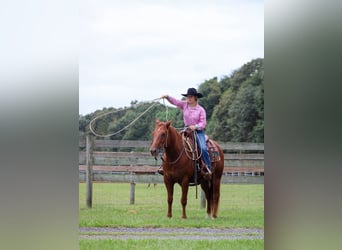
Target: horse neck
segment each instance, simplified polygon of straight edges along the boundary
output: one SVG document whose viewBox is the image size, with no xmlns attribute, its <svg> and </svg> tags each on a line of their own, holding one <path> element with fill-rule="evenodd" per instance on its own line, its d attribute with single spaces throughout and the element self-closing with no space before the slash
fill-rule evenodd
<svg viewBox="0 0 342 250">
<path fill-rule="evenodd" d="M 168 131 L 167 146 L 165 147 L 165 151 L 168 156 L 171 157 L 174 155 L 176 157 L 180 156 L 179 155 L 180 150 L 181 151 L 183 146 L 182 139 L 181 135 L 179 134 L 175 128 L 170 126 Z"/>
</svg>

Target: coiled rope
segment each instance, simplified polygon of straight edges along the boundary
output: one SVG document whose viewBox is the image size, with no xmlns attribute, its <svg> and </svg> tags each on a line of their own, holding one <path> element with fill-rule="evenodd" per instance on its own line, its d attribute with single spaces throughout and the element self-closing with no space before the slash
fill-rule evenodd
<svg viewBox="0 0 342 250">
<path fill-rule="evenodd" d="M 108 137 L 113 136 L 120 133 L 131 126 L 141 117 L 149 111 L 149 110 L 160 102 L 158 102 L 155 101 L 158 101 L 163 98 L 158 98 L 149 101 L 139 103 L 138 107 L 139 106 L 143 104 L 152 102 L 154 103 L 143 112 L 139 115 L 131 122 L 127 125 L 121 129 L 113 133 L 104 135 L 98 134 L 93 128 L 93 123 L 100 118 L 107 116 L 114 113 L 123 111 L 130 108 L 132 107 L 129 107 L 125 109 L 121 109 L 108 112 L 100 115 L 92 119 L 89 124 L 89 128 L 92 133 L 96 136 L 101 137 Z M 166 108 L 166 121 L 167 119 L 168 113 L 168 109 L 166 104 L 165 103 L 164 98 L 163 101 L 163 102 Z"/>
</svg>

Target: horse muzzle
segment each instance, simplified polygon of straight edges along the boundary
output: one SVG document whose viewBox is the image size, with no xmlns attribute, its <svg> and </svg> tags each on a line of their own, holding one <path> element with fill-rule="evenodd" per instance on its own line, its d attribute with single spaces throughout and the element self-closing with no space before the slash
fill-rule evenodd
<svg viewBox="0 0 342 250">
<path fill-rule="evenodd" d="M 157 155 L 157 150 L 155 149 L 150 149 L 150 151 L 151 155 L 156 157 Z"/>
<path fill-rule="evenodd" d="M 150 152 L 152 156 L 154 156 L 157 161 L 157 157 L 162 151 L 162 149 L 160 148 L 150 148 Z"/>
</svg>

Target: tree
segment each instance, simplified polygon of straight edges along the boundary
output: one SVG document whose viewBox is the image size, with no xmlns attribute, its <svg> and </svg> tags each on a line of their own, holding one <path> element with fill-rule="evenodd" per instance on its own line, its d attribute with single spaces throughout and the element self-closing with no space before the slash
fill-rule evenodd
<svg viewBox="0 0 342 250">
<path fill-rule="evenodd" d="M 220 141 L 230 141 L 231 139 L 231 131 L 230 133 L 231 128 L 228 125 L 228 118 L 229 108 L 235 97 L 235 93 L 233 93 L 231 89 L 228 89 L 228 90 L 224 92 L 220 99 L 219 103 L 215 108 L 211 119 L 209 122 L 207 129 L 207 133 L 213 137 L 213 139 Z"/>
<path fill-rule="evenodd" d="M 199 86 L 199 92 L 203 94 L 204 97 L 199 100 L 200 104 L 205 108 L 207 116 L 207 120 L 210 120 L 211 117 L 215 106 L 219 103 L 219 99 L 221 95 L 221 90 L 219 84 L 217 80 L 217 77 L 215 77 L 211 79 L 206 81 Z"/>
<path fill-rule="evenodd" d="M 239 90 L 234 100 L 229 108 L 229 112 L 228 125 L 231 129 L 231 140 L 237 142 L 247 142 L 250 136 L 249 135 L 253 130 L 254 126 L 256 125 L 257 115 L 254 93 L 255 91 L 255 87 L 249 84 L 244 84 Z"/>
<path fill-rule="evenodd" d="M 219 102 L 215 107 L 211 118 L 207 128 L 207 133 L 215 139 L 221 141 L 234 141 L 263 142 L 264 131 L 263 112 L 264 108 L 263 81 L 263 63 L 262 59 L 257 59 L 244 65 L 238 70 L 234 71 L 230 77 L 224 77 L 219 83 L 220 88 L 224 91 L 219 100 Z"/>
</svg>

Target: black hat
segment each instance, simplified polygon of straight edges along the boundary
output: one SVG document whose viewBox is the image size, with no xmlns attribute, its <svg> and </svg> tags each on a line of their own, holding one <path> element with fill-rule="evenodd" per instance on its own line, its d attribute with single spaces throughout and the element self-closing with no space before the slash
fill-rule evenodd
<svg viewBox="0 0 342 250">
<path fill-rule="evenodd" d="M 187 94 L 181 94 L 184 96 L 192 95 L 193 96 L 198 96 L 196 97 L 200 98 L 204 96 L 200 93 L 199 94 L 195 88 L 190 88 L 187 90 Z"/>
</svg>

